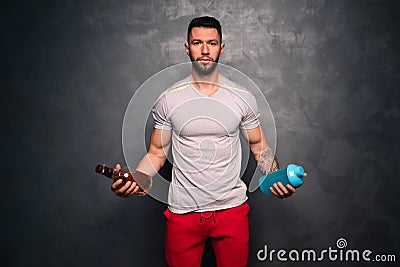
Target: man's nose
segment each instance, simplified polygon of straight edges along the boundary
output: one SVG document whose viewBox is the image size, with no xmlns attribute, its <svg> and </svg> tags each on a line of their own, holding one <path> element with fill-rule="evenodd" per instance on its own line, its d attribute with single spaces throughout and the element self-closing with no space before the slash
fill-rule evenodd
<svg viewBox="0 0 400 267">
<path fill-rule="evenodd" d="M 201 51 L 202 55 L 208 55 L 209 53 L 209 48 L 207 44 L 203 44 L 202 47 Z"/>
</svg>

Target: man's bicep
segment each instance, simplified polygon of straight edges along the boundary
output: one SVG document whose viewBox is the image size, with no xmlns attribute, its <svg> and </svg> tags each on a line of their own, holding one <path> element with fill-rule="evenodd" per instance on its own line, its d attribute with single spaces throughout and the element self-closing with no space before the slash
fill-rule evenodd
<svg viewBox="0 0 400 267">
<path fill-rule="evenodd" d="M 171 137 L 171 130 L 163 130 L 154 128 L 151 135 L 149 148 L 147 153 L 140 161 L 137 166 L 136 170 L 146 174 L 151 177 L 155 176 L 164 164 L 166 160 L 168 153 L 169 146 Z"/>
<path fill-rule="evenodd" d="M 256 160 L 258 160 L 261 154 L 266 150 L 270 150 L 270 148 L 265 137 L 265 135 L 262 127 L 260 125 L 254 128 L 245 130 L 243 128 L 242 133 L 244 137 L 245 137 L 249 144 L 251 151 L 255 157 Z"/>
<path fill-rule="evenodd" d="M 250 145 L 258 143 L 260 143 L 265 139 L 264 136 L 263 131 L 261 126 L 260 125 L 256 127 L 251 129 L 243 129 L 241 130 L 242 134 L 249 143 Z"/>
<path fill-rule="evenodd" d="M 165 130 L 154 128 L 152 132 L 150 140 L 149 153 L 151 153 L 159 156 L 163 154 L 165 157 L 168 153 L 169 148 L 170 146 L 172 130 Z"/>
<path fill-rule="evenodd" d="M 252 152 L 257 162 L 257 164 L 261 171 L 266 174 L 272 171 L 275 171 L 279 169 L 279 165 L 277 160 L 274 154 L 275 154 L 269 146 L 266 140 L 262 126 L 257 127 L 249 130 L 243 130 L 242 132 L 245 137 L 248 141 Z"/>
</svg>

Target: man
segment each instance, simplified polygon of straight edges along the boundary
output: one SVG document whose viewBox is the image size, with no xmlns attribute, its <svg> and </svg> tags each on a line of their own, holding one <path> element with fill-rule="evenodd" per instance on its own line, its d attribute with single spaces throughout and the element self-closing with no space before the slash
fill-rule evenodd
<svg viewBox="0 0 400 267">
<path fill-rule="evenodd" d="M 248 241 L 249 237 L 248 220 L 249 207 L 247 203 L 246 186 L 239 176 L 241 159 L 239 128 L 247 140 L 260 169 L 265 173 L 278 170 L 278 164 L 271 149 L 268 145 L 262 128 L 259 121 L 259 113 L 255 98 L 250 93 L 223 77 L 219 71 L 217 63 L 225 48 L 222 38 L 221 24 L 213 17 L 198 17 L 190 22 L 185 50 L 192 62 L 192 71 L 189 77 L 162 94 L 153 108 L 153 115 L 155 123 L 152 133 L 148 152 L 137 165 L 137 173 L 146 175 L 151 179 L 160 169 L 166 161 L 166 156 L 171 145 L 174 159 L 172 178 L 168 199 L 168 207 L 164 213 L 167 221 L 166 234 L 166 258 L 168 266 L 200 266 L 203 250 L 207 239 L 211 239 L 218 266 L 246 266 L 248 259 Z M 124 198 L 143 193 L 137 184 L 118 180 L 111 186 L 116 195 Z M 276 197 L 286 198 L 296 191 L 292 186 L 279 183 L 269 189 Z"/>
</svg>

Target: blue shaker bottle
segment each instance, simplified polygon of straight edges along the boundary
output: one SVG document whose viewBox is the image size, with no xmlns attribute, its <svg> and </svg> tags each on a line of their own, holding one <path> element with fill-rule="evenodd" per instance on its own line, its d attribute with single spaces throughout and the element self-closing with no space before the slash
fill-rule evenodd
<svg viewBox="0 0 400 267">
<path fill-rule="evenodd" d="M 261 191 L 265 194 L 271 194 L 269 189 L 274 183 L 281 182 L 285 186 L 290 183 L 294 188 L 300 187 L 304 181 L 304 170 L 302 166 L 297 165 L 293 164 L 289 164 L 287 167 L 279 170 L 260 177 L 259 182 L 260 187 Z"/>
</svg>

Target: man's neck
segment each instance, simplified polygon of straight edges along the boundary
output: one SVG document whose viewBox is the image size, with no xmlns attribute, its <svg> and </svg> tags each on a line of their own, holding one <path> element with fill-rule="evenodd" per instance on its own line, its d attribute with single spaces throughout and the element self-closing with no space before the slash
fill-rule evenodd
<svg viewBox="0 0 400 267">
<path fill-rule="evenodd" d="M 191 75 L 190 74 L 190 79 L 194 87 L 201 93 L 207 96 L 211 96 L 217 92 L 220 86 L 222 78 L 222 76 L 218 70 L 218 65 L 213 72 L 207 75 L 200 75 L 197 71 L 193 69 Z"/>
</svg>

